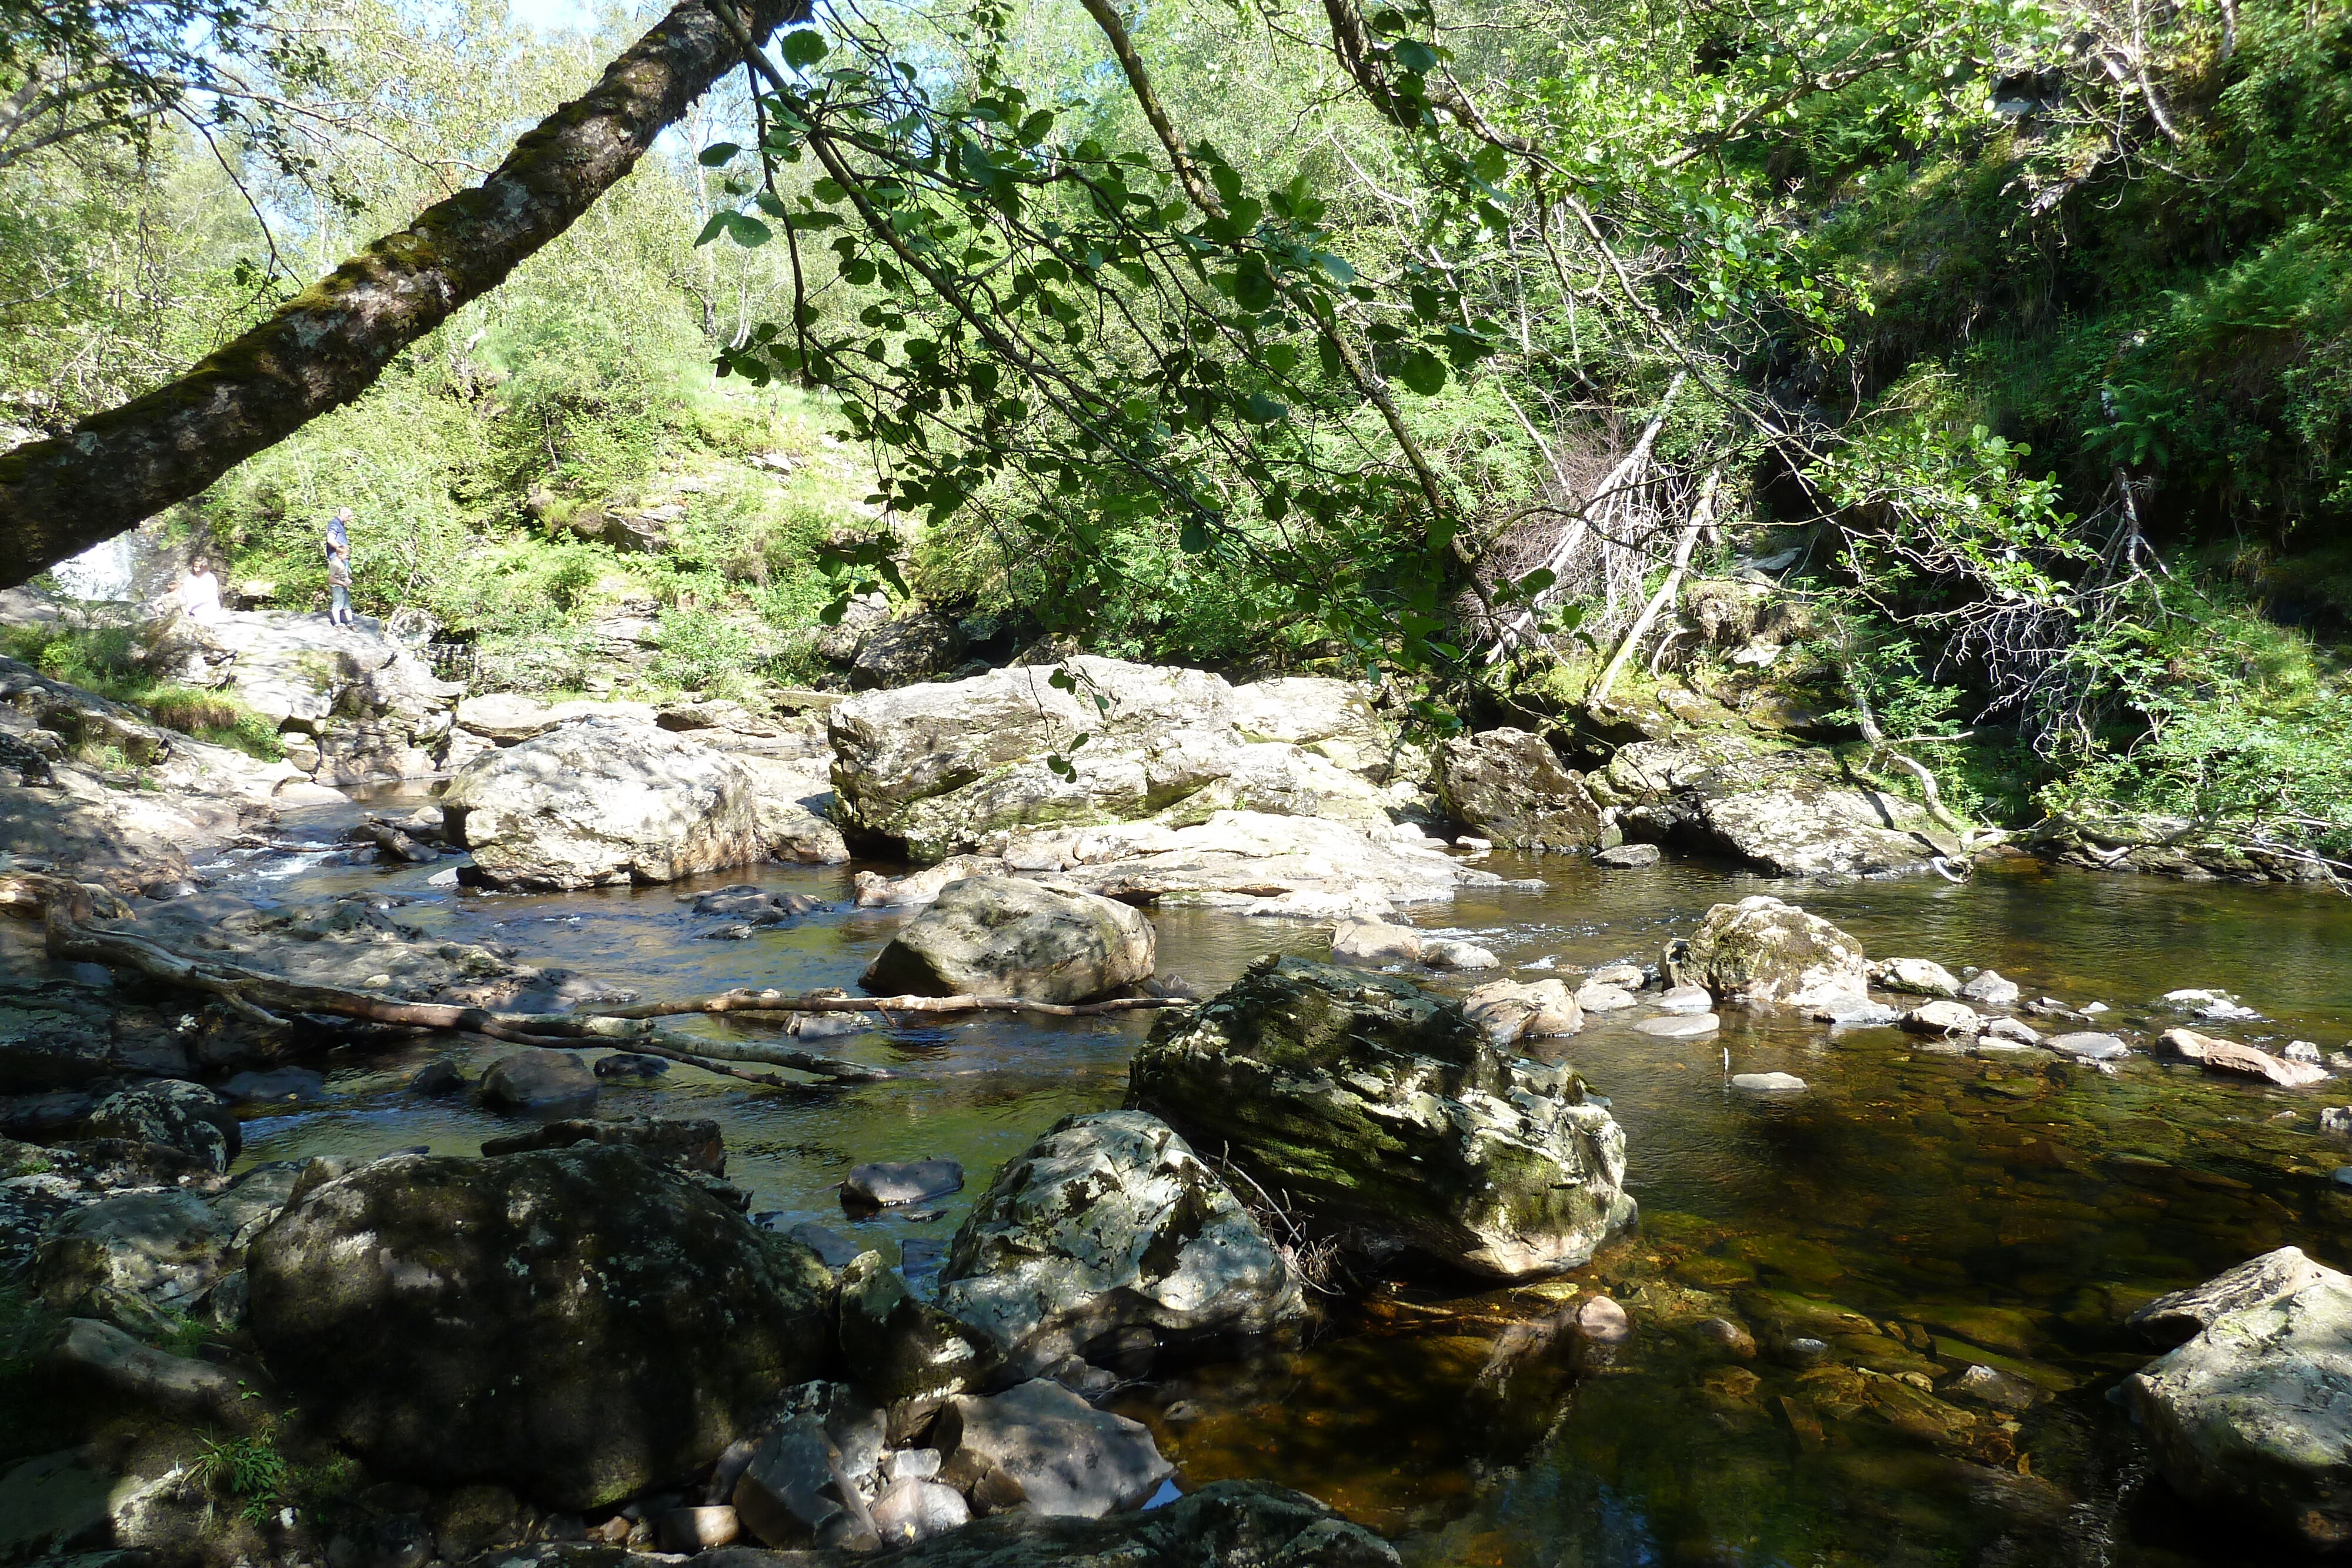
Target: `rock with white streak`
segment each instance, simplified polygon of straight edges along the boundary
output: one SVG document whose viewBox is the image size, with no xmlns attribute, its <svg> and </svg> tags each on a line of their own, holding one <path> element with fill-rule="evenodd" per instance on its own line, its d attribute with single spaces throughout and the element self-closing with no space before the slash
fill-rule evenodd
<svg viewBox="0 0 2352 1568">
<path fill-rule="evenodd" d="M 2281 1059 L 2254 1048 L 2206 1035 L 2183 1028 L 2166 1030 L 2160 1042 L 2181 1059 L 2197 1063 L 2211 1073 L 2257 1079 L 2282 1087 L 2303 1087 L 2329 1081 L 2326 1069 L 2311 1063 Z"/>
</svg>

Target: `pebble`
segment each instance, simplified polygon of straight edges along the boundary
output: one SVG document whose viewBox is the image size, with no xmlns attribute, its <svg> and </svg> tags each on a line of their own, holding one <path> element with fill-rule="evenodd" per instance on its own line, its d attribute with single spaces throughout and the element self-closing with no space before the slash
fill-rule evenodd
<svg viewBox="0 0 2352 1568">
<path fill-rule="evenodd" d="M 1711 1011 L 1695 1016 L 1670 1015 L 1645 1019 L 1632 1026 L 1637 1030 L 1654 1037 L 1668 1039 L 1689 1039 L 1714 1033 L 1720 1029 L 1720 1019 Z"/>
<path fill-rule="evenodd" d="M 1695 1326 L 1695 1331 L 1700 1339 L 1738 1360 L 1752 1360 L 1757 1353 L 1757 1345 L 1752 1333 L 1743 1325 L 1727 1318 L 1711 1317 L 1700 1321 Z"/>
<path fill-rule="evenodd" d="M 1760 1092 L 1783 1092 L 1806 1091 L 1810 1086 L 1801 1077 L 1782 1071 L 1735 1074 L 1731 1080 L 1732 1086 L 1742 1091 Z"/>
<path fill-rule="evenodd" d="M 1787 1341 L 1781 1351 L 1782 1359 L 1800 1368 L 1808 1368 L 1821 1364 L 1829 1359 L 1831 1348 L 1825 1341 L 1807 1336 L 1800 1336 Z"/>
</svg>

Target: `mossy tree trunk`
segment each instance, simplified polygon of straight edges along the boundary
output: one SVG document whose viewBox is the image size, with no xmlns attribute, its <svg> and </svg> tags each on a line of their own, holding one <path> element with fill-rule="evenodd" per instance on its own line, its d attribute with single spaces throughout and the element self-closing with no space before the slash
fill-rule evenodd
<svg viewBox="0 0 2352 1568">
<path fill-rule="evenodd" d="M 501 165 L 479 184 L 427 209 L 405 228 L 379 239 L 257 326 L 163 387 L 83 422 L 69 433 L 0 455 L 0 587 L 11 587 L 205 488 L 241 461 L 364 392 L 394 357 L 566 229 L 635 165 L 662 131 L 742 56 L 703 0 L 685 0 L 611 64 L 598 84 L 520 138 Z M 752 0 L 738 6 L 759 39 L 810 15 L 810 0 Z"/>
</svg>

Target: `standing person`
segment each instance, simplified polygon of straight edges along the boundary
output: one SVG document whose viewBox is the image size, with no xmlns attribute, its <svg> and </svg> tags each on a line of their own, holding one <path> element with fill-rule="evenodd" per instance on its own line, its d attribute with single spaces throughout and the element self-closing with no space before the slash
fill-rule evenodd
<svg viewBox="0 0 2352 1568">
<path fill-rule="evenodd" d="M 207 559 L 200 556 L 192 559 L 187 575 L 178 590 L 179 608 L 191 621 L 200 624 L 212 624 L 225 619 L 218 580 L 212 571 Z"/>
<path fill-rule="evenodd" d="M 351 550 L 348 529 L 352 515 L 348 507 L 338 509 L 327 526 L 324 544 L 328 579 L 331 589 L 331 623 L 337 625 L 350 625 L 353 622 L 350 601 L 351 573 Z"/>
</svg>

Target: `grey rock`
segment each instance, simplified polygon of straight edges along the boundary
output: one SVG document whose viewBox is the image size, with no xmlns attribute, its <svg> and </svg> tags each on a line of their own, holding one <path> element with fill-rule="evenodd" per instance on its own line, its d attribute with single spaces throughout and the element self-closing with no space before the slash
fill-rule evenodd
<svg viewBox="0 0 2352 1568">
<path fill-rule="evenodd" d="M 1841 1027 L 1884 1027 L 1900 1023 L 1903 1015 L 1898 1009 L 1869 998 L 1842 994 L 1832 996 L 1811 1009 L 1809 1016 L 1814 1019 Z"/>
<path fill-rule="evenodd" d="M 1838 996 L 1867 998 L 1868 965 L 1860 943 L 1828 922 L 1773 897 L 1759 895 L 1710 907 L 1692 938 L 1670 947 L 1665 967 L 1672 983 L 1703 986 L 1718 998 L 1738 998 L 1810 1009 Z"/>
<path fill-rule="evenodd" d="M 574 1052 L 529 1047 L 497 1059 L 484 1073 L 479 1088 L 485 1103 L 509 1112 L 531 1111 L 594 1099 L 600 1083 L 593 1070 Z"/>
<path fill-rule="evenodd" d="M 1491 950 L 1476 944 L 1460 940 L 1437 940 L 1423 943 L 1422 958 L 1423 963 L 1433 969 L 1457 971 L 1477 971 L 1499 967 L 1500 960 Z"/>
<path fill-rule="evenodd" d="M 1632 1221 L 1635 1207 L 1622 1190 L 1623 1133 L 1570 1071 L 1504 1054 L 1457 1009 L 1402 982 L 1286 956 L 1259 962 L 1226 992 L 1188 1014 L 1163 1016 L 1129 1064 L 1129 1104 L 1161 1115 L 1193 1145 L 1217 1146 L 1265 1189 L 1287 1191 L 1316 1222 L 1363 1238 L 1391 1237 L 1454 1266 L 1507 1279 L 1555 1271 L 1589 1259 L 1602 1239 Z"/>
<path fill-rule="evenodd" d="M 1525 1040 L 1558 1038 L 1576 1034 L 1583 1026 L 1582 1009 L 1563 981 L 1555 978 L 1525 983 L 1504 980 L 1488 983 L 1469 992 L 1463 1000 L 1464 1012 L 1483 1028 L 1496 1046 L 1507 1047 Z"/>
<path fill-rule="evenodd" d="M 924 1541 L 956 1530 L 971 1521 L 971 1509 L 962 1494 L 950 1487 L 925 1479 L 908 1478 L 892 1480 L 876 1499 L 871 1509 L 877 1531 L 885 1548 Z"/>
<path fill-rule="evenodd" d="M 1715 998 L 1705 987 L 1690 985 L 1672 986 L 1654 999 L 1659 1010 L 1671 1014 L 1695 1015 L 1712 1011 Z"/>
<path fill-rule="evenodd" d="M 31 1278 L 33 1290 L 50 1309 L 68 1315 L 110 1319 L 146 1333 L 168 1322 L 164 1314 L 186 1311 L 231 1268 L 235 1228 L 198 1195 L 182 1190 L 119 1193 L 80 1208 L 65 1218 L 38 1249 Z"/>
<path fill-rule="evenodd" d="M 899 686 L 951 671 L 962 660 L 966 642 L 954 618 L 935 611 L 924 610 L 883 622 L 868 630 L 859 641 L 849 670 L 852 689 L 866 691 Z"/>
<path fill-rule="evenodd" d="M 1573 998 L 1580 1009 L 1586 1013 L 1618 1011 L 1632 1008 L 1637 1004 L 1637 997 L 1622 986 L 1589 979 L 1573 993 Z"/>
<path fill-rule="evenodd" d="M 1981 1029 L 1981 1020 L 1975 1011 L 1963 1003 L 1950 1000 L 1929 1001 L 1907 1012 L 1902 1017 L 1901 1025 L 1906 1031 L 1938 1038 L 1976 1035 Z"/>
<path fill-rule="evenodd" d="M 2323 1060 L 2321 1051 L 2315 1042 L 2301 1040 L 2292 1040 L 2279 1054 L 2285 1061 L 2316 1065 Z"/>
<path fill-rule="evenodd" d="M 1677 1040 L 1699 1038 L 1717 1032 L 1721 1026 L 1720 1018 L 1714 1012 L 1695 1014 L 1671 1014 L 1642 1019 L 1632 1025 L 1637 1031 L 1658 1038 Z"/>
<path fill-rule="evenodd" d="M 2208 1071 L 2221 1075 L 2258 1079 L 2281 1087 L 2304 1087 L 2329 1080 L 2326 1069 L 2309 1062 L 2287 1061 L 2240 1043 L 2207 1036 L 2182 1027 L 2165 1030 L 2160 1042 L 2182 1059 L 2198 1063 Z"/>
<path fill-rule="evenodd" d="M 620 1051 L 599 1057 L 593 1065 L 593 1072 L 601 1080 L 650 1079 L 665 1075 L 670 1071 L 671 1063 L 664 1059 L 637 1052 Z"/>
<path fill-rule="evenodd" d="M 152 1348 L 110 1324 L 86 1318 L 71 1320 L 51 1355 L 52 1367 L 60 1375 L 103 1390 L 170 1420 L 245 1431 L 265 1423 L 272 1414 L 268 1402 L 246 1396 L 256 1391 L 225 1368 Z"/>
<path fill-rule="evenodd" d="M 949 1457 L 944 1474 L 958 1479 L 1001 1478 L 1017 1490 L 1023 1509 L 1037 1515 L 1095 1518 L 1139 1505 L 1174 1471 L 1140 1423 L 1097 1409 L 1056 1383 L 1036 1378 L 993 1396 L 958 1396 L 939 1416 L 937 1441 Z"/>
<path fill-rule="evenodd" d="M 855 1259 L 840 1272 L 838 1330 L 845 1365 L 859 1387 L 888 1405 L 908 1400 L 927 1410 L 951 1396 L 977 1386 L 995 1370 L 996 1350 L 979 1333 L 940 1308 L 915 1298 L 899 1274 L 884 1264 L 878 1252 L 867 1251 Z"/>
<path fill-rule="evenodd" d="M 861 977 L 861 984 L 877 994 L 994 995 L 1065 1003 L 1092 1001 L 1150 978 L 1155 967 L 1156 946 L 1152 925 L 1139 910 L 1118 901 L 1009 876 L 985 875 L 960 879 L 944 886 L 932 904 L 896 935 Z"/>
<path fill-rule="evenodd" d="M 650 1158 L 688 1170 L 723 1177 L 727 1157 L 719 1123 L 708 1118 L 679 1119 L 632 1116 L 609 1120 L 571 1119 L 550 1122 L 523 1133 L 486 1140 L 481 1144 L 482 1155 L 488 1157 L 592 1144 L 635 1148 Z"/>
<path fill-rule="evenodd" d="M 1171 1126 L 1143 1111 L 1123 1110 L 1066 1117 L 1000 1172 L 957 1234 L 940 1278 L 939 1306 L 982 1335 L 1013 1376 L 1032 1377 L 1123 1330 L 1142 1328 L 1157 1340 L 1185 1341 L 1217 1335 L 1255 1336 L 1296 1325 L 1307 1315 L 1299 1281 L 1265 1231 Z"/>
<path fill-rule="evenodd" d="M 1960 988 L 1959 996 L 1964 999 L 1986 1006 L 2014 1006 L 2020 999 L 2022 991 L 2016 982 L 2007 979 L 1994 970 L 1985 969 L 1973 976 Z"/>
<path fill-rule="evenodd" d="M 161 1080 L 131 1086 L 100 1102 L 90 1114 L 89 1124 L 92 1136 L 154 1144 L 186 1153 L 215 1172 L 224 1172 L 241 1148 L 240 1126 L 227 1102 L 209 1089 L 184 1080 Z"/>
<path fill-rule="evenodd" d="M 2043 1037 L 2030 1026 L 2019 1019 L 2008 1017 L 1993 1017 L 1984 1020 L 1982 1032 L 1987 1037 L 2023 1046 L 2034 1046 L 2043 1044 Z"/>
<path fill-rule="evenodd" d="M 872 1550 L 871 1521 L 861 1489 L 877 1473 L 887 1437 L 887 1417 L 882 1407 L 850 1386 L 835 1383 L 811 1383 L 793 1388 L 786 1398 L 782 1417 L 759 1440 L 734 1489 L 733 1500 L 743 1526 L 770 1547 L 818 1546 Z"/>
<path fill-rule="evenodd" d="M 1629 990 L 1641 990 L 1644 986 L 1648 977 L 1642 965 L 1631 962 L 1620 962 L 1603 966 L 1592 971 L 1587 979 L 1591 984 L 1613 986 Z"/>
<path fill-rule="evenodd" d="M 465 1087 L 467 1082 L 461 1071 L 454 1061 L 445 1058 L 427 1063 L 411 1077 L 409 1087 L 418 1093 L 437 1096 L 452 1093 Z"/>
<path fill-rule="evenodd" d="M 711 1461 L 782 1389 L 809 1375 L 825 1341 L 827 1274 L 805 1250 L 764 1235 L 681 1173 L 624 1147 L 590 1146 L 479 1160 L 401 1155 L 312 1185 L 247 1249 L 251 1332 L 268 1365 L 316 1422 L 381 1472 L 439 1485 L 497 1479 L 552 1507 L 596 1508 Z M 373 1261 L 364 1270 L 347 1263 L 360 1246 Z"/>
<path fill-rule="evenodd" d="M 2063 1055 L 2081 1060 L 2098 1061 L 2116 1060 L 2130 1055 L 2130 1048 L 2121 1040 L 2114 1035 L 2089 1031 L 2078 1031 L 2052 1036 L 2043 1042 L 2047 1049 Z"/>
<path fill-rule="evenodd" d="M 1373 963 L 1416 962 L 1422 957 L 1423 936 L 1413 928 L 1375 920 L 1346 920 L 1335 926 L 1332 941 L 1333 957 L 1339 960 Z"/>
<path fill-rule="evenodd" d="M 960 1191 L 965 1176 L 961 1166 L 952 1160 L 930 1159 L 912 1162 L 872 1162 L 853 1166 L 841 1189 L 844 1206 L 868 1209 L 912 1204 Z"/>
<path fill-rule="evenodd" d="M 1734 1074 L 1730 1082 L 1734 1088 L 1748 1092 L 1771 1093 L 1802 1092 L 1809 1087 L 1805 1081 L 1795 1075 L 1780 1071 Z"/>
<path fill-rule="evenodd" d="M 442 802 L 451 840 L 473 853 L 473 876 L 496 887 L 559 890 L 600 885 L 671 882 L 688 875 L 756 862 L 768 853 L 751 777 L 724 753 L 646 724 L 600 717 L 572 721 L 511 747 L 490 752 L 459 772 L 448 785 Z"/>
<path fill-rule="evenodd" d="M 1580 774 L 1565 767 L 1548 740 L 1529 732 L 1507 728 L 1447 738 L 1437 747 L 1437 778 L 1441 801 L 1449 813 L 1496 845 L 1567 851 L 1596 848 L 1603 841 L 1601 819 Z"/>
<path fill-rule="evenodd" d="M 2323 1107 L 2318 1113 L 2318 1124 L 2322 1133 L 2337 1136 L 2352 1135 L 2352 1107 Z"/>
<path fill-rule="evenodd" d="M 1728 1318 L 1710 1317 L 1694 1324 L 1694 1332 L 1702 1342 L 1714 1346 L 1736 1360 L 1752 1361 L 1758 1353 L 1757 1343 L 1752 1333 L 1745 1325 Z"/>
<path fill-rule="evenodd" d="M 2035 1385 L 2011 1375 L 1979 1364 L 1969 1365 L 1937 1390 L 1941 1398 L 1965 1398 L 2011 1414 L 2021 1414 L 2046 1399 L 2047 1395 Z"/>
<path fill-rule="evenodd" d="M 1870 977 L 1881 989 L 1939 998 L 1953 998 L 1960 995 L 1960 982 L 1941 966 L 1927 959 L 1897 957 L 1881 961 L 1871 967 Z"/>
<path fill-rule="evenodd" d="M 1662 860 L 1662 852 L 1655 845 L 1645 843 L 1627 843 L 1599 851 L 1591 857 L 1594 864 L 1610 869 L 1643 869 L 1656 865 Z"/>
<path fill-rule="evenodd" d="M 2167 1482 L 2189 1499 L 2315 1549 L 2340 1549 L 2352 1536 L 2352 1277 L 2327 1270 L 2284 1294 L 2270 1295 L 2267 1286 L 2248 1290 L 2250 1303 L 2210 1318 L 2194 1337 L 2125 1381 L 2124 1391 Z M 2290 1275 L 2301 1271 L 2294 1260 L 2278 1271 Z M 2240 1293 L 2233 1289 L 2215 1291 L 2217 1300 Z"/>
<path fill-rule="evenodd" d="M 2197 1285 L 2154 1298 L 2129 1314 L 2126 1324 L 2159 1345 L 2174 1347 L 2228 1314 L 2284 1299 L 2332 1276 L 2335 1272 L 2290 1245 L 2256 1257 Z"/>
</svg>

